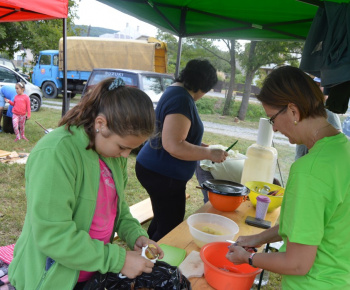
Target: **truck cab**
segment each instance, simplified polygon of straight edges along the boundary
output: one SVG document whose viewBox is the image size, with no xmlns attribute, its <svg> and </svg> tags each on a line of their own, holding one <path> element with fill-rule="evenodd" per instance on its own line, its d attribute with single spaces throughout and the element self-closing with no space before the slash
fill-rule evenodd
<svg viewBox="0 0 350 290">
<path fill-rule="evenodd" d="M 62 88 L 62 83 L 59 77 L 59 50 L 43 50 L 45 51 L 40 51 L 38 59 L 36 64 L 33 70 L 33 76 L 32 76 L 34 84 L 42 89 L 44 97 L 49 98 L 56 98 L 59 92 Z"/>
</svg>

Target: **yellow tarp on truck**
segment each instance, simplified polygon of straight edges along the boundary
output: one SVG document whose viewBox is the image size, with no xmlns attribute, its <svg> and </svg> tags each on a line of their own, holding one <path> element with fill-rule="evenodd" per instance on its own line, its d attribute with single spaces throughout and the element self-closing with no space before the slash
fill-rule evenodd
<svg viewBox="0 0 350 290">
<path fill-rule="evenodd" d="M 165 43 L 159 41 L 154 38 L 149 38 L 148 41 L 136 40 L 126 40 L 92 37 L 67 37 L 67 71 L 91 71 L 95 68 L 107 68 L 134 69 L 167 73 L 167 47 Z M 63 40 L 61 39 L 59 43 L 59 69 L 63 71 Z"/>
</svg>

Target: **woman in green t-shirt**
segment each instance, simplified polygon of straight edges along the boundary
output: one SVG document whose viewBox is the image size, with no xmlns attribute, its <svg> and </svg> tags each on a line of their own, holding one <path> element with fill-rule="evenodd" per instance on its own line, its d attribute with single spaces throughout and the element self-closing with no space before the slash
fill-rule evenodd
<svg viewBox="0 0 350 290">
<path fill-rule="evenodd" d="M 290 172 L 281 209 L 280 224 L 257 235 L 239 237 L 237 241 L 238 246 L 231 246 L 227 255 L 228 259 L 236 264 L 249 263 L 254 266 L 283 275 L 282 284 L 283 289 L 350 289 L 350 244 L 348 240 L 350 236 L 350 180 L 349 176 L 350 168 L 350 143 L 344 135 L 327 122 L 327 117 L 324 105 L 324 96 L 315 82 L 300 69 L 288 66 L 284 66 L 273 71 L 266 79 L 260 93 L 257 97 L 262 103 L 274 131 L 279 131 L 289 138 L 290 144 L 304 144 L 310 152 L 293 163 Z M 279 253 L 249 253 L 246 249 L 264 244 L 283 240 L 284 244 Z"/>
</svg>

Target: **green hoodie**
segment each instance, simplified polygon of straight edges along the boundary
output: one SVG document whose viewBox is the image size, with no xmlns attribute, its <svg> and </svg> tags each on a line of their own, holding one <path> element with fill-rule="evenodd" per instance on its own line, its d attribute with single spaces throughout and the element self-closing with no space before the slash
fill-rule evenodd
<svg viewBox="0 0 350 290">
<path fill-rule="evenodd" d="M 47 289 L 54 290 L 73 289 L 77 281 L 80 270 L 119 273 L 124 264 L 126 253 L 125 249 L 111 243 L 105 245 L 102 241 L 91 239 L 88 233 L 95 210 L 100 178 L 99 156 L 94 150 L 86 150 L 89 140 L 83 128 L 72 127 L 73 134 L 69 133 L 64 127 L 60 127 L 43 137 L 31 152 L 27 162 L 25 174 L 26 182 L 27 212 L 22 232 L 15 246 L 13 260 L 9 267 L 9 279 L 11 283 L 17 290 L 26 289 Z M 127 158 L 102 158 L 112 172 L 118 195 L 118 211 L 115 223 L 115 231 L 132 249 L 137 238 L 142 235 L 148 237 L 147 233 L 142 228 L 137 220 L 132 217 L 124 197 L 124 191 L 127 181 Z"/>
</svg>

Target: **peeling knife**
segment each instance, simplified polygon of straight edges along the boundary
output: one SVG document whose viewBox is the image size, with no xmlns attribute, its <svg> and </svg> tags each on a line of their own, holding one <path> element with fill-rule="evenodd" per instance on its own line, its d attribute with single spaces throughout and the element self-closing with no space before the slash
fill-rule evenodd
<svg viewBox="0 0 350 290">
<path fill-rule="evenodd" d="M 228 242 L 236 246 L 238 244 L 234 241 L 230 240 L 225 240 Z M 257 249 L 254 247 L 252 247 L 248 249 L 251 249 L 255 252 L 257 252 Z"/>
</svg>

